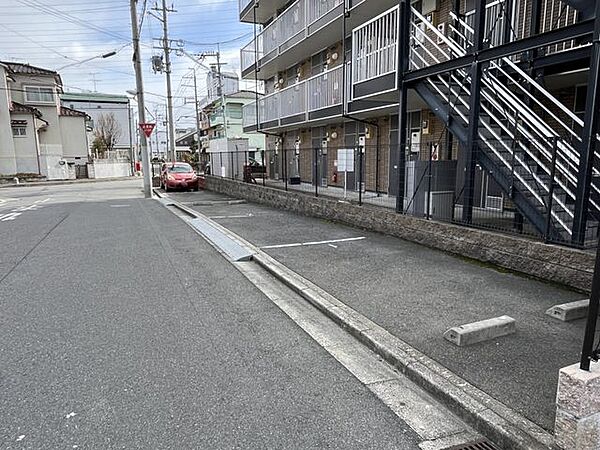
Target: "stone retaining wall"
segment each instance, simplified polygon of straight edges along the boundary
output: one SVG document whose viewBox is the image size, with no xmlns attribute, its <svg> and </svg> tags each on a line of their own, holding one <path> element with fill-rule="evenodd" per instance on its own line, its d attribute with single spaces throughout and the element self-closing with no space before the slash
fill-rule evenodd
<svg viewBox="0 0 600 450">
<path fill-rule="evenodd" d="M 590 291 L 594 262 L 594 253 L 548 244 L 515 236 L 511 236 L 398 214 L 391 210 L 367 205 L 360 206 L 325 197 L 316 197 L 299 192 L 285 191 L 212 176 L 206 176 L 206 189 L 236 197 L 305 215 L 322 218 L 394 236 L 430 247 L 498 266 L 533 277 L 558 283 L 586 292 Z"/>
</svg>

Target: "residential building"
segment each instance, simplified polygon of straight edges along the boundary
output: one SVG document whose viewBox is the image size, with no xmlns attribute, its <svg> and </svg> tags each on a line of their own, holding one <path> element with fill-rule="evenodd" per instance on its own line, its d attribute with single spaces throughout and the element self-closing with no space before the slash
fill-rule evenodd
<svg viewBox="0 0 600 450">
<path fill-rule="evenodd" d="M 17 174 L 35 174 L 51 179 L 67 179 L 76 177 L 75 161 L 80 160 L 87 164 L 88 157 L 87 124 L 89 117 L 85 113 L 71 108 L 61 106 L 59 97 L 62 92 L 62 82 L 59 74 L 53 71 L 25 64 L 10 62 L 0 62 L 0 88 L 3 93 L 0 97 L 0 175 L 13 176 Z"/>
<path fill-rule="evenodd" d="M 94 139 L 94 129 L 99 119 L 110 116 L 114 117 L 119 133 L 111 157 L 113 158 L 134 159 L 134 140 L 135 132 L 130 105 L 130 100 L 127 96 L 121 95 L 98 93 L 79 93 L 67 92 L 60 95 L 62 105 L 74 109 L 85 112 L 91 117 L 91 130 L 88 139 L 90 149 Z"/>
<path fill-rule="evenodd" d="M 244 120 L 243 115 L 244 107 L 254 102 L 258 94 L 248 91 L 240 91 L 224 96 L 225 108 L 220 97 L 202 107 L 201 134 L 201 152 L 210 154 L 213 168 L 223 168 L 220 173 L 228 173 L 233 170 L 231 160 L 220 156 L 225 152 L 234 152 L 252 158 L 260 159 L 263 155 L 258 152 L 265 151 L 265 139 L 263 135 L 245 131 L 243 126 Z M 241 173 L 244 157 L 235 158 L 235 173 Z"/>
<path fill-rule="evenodd" d="M 242 78 L 265 81 L 265 96 L 244 108 L 244 132 L 267 132 L 267 150 L 274 161 L 268 175 L 276 182 L 284 177 L 329 188 L 343 186 L 336 169 L 346 149 L 354 149 L 354 163 L 346 181 L 350 188 L 385 199 L 400 212 L 543 237 L 549 241 L 584 247 L 597 239 L 600 216 L 600 167 L 598 160 L 598 75 L 600 43 L 593 39 L 594 25 L 600 29 L 596 3 L 577 0 L 326 0 L 266 1 L 240 0 L 240 21 L 257 23 L 262 29 L 241 51 Z M 316 174 L 310 159 L 317 147 L 320 174 Z"/>
<path fill-rule="evenodd" d="M 216 67 L 211 67 L 211 70 L 207 74 L 206 78 L 207 96 L 207 102 L 209 103 L 221 97 L 221 86 L 223 95 L 229 95 L 238 92 L 240 89 L 239 82 L 239 78 L 237 74 L 232 72 L 219 72 Z"/>
<path fill-rule="evenodd" d="M 199 149 L 196 145 L 198 131 L 194 128 L 188 128 L 186 129 L 176 129 L 175 137 L 176 149 L 175 147 L 176 155 L 176 160 L 181 162 L 184 158 L 184 155 L 191 155 L 193 152 L 193 148 Z"/>
</svg>

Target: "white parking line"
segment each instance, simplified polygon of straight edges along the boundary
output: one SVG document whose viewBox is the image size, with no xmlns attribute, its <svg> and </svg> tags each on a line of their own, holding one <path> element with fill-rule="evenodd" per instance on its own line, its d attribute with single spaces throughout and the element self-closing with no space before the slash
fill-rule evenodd
<svg viewBox="0 0 600 450">
<path fill-rule="evenodd" d="M 305 246 L 322 245 L 327 244 L 331 244 L 343 242 L 349 242 L 363 240 L 367 238 L 363 236 L 363 237 L 346 238 L 340 239 L 321 241 L 317 241 L 300 243 L 296 243 L 275 245 L 263 246 L 262 249 L 270 249 L 285 248 Z"/>
<path fill-rule="evenodd" d="M 17 212 L 12 212 L 4 215 L 0 215 L 0 220 L 3 221 L 10 221 L 14 220 L 23 213 Z"/>
<path fill-rule="evenodd" d="M 249 213 L 247 214 L 243 215 L 239 215 L 219 216 L 209 216 L 210 219 L 231 219 L 244 218 L 248 218 L 253 217 L 253 214 Z"/>
</svg>

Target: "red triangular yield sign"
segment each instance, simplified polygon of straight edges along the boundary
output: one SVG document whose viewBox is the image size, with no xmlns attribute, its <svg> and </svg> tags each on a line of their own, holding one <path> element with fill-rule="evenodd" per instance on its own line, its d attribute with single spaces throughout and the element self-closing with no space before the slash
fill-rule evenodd
<svg viewBox="0 0 600 450">
<path fill-rule="evenodd" d="M 146 137 L 150 137 L 156 124 L 154 123 L 139 123 L 140 128 L 142 129 Z"/>
</svg>

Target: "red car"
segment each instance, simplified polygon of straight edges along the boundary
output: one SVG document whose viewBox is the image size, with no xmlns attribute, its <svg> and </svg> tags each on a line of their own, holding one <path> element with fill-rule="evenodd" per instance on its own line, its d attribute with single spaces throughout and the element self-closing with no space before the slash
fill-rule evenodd
<svg viewBox="0 0 600 450">
<path fill-rule="evenodd" d="M 191 190 L 198 191 L 198 178 L 192 167 L 186 163 L 170 163 L 161 173 L 161 186 L 167 191 L 174 189 Z"/>
</svg>

